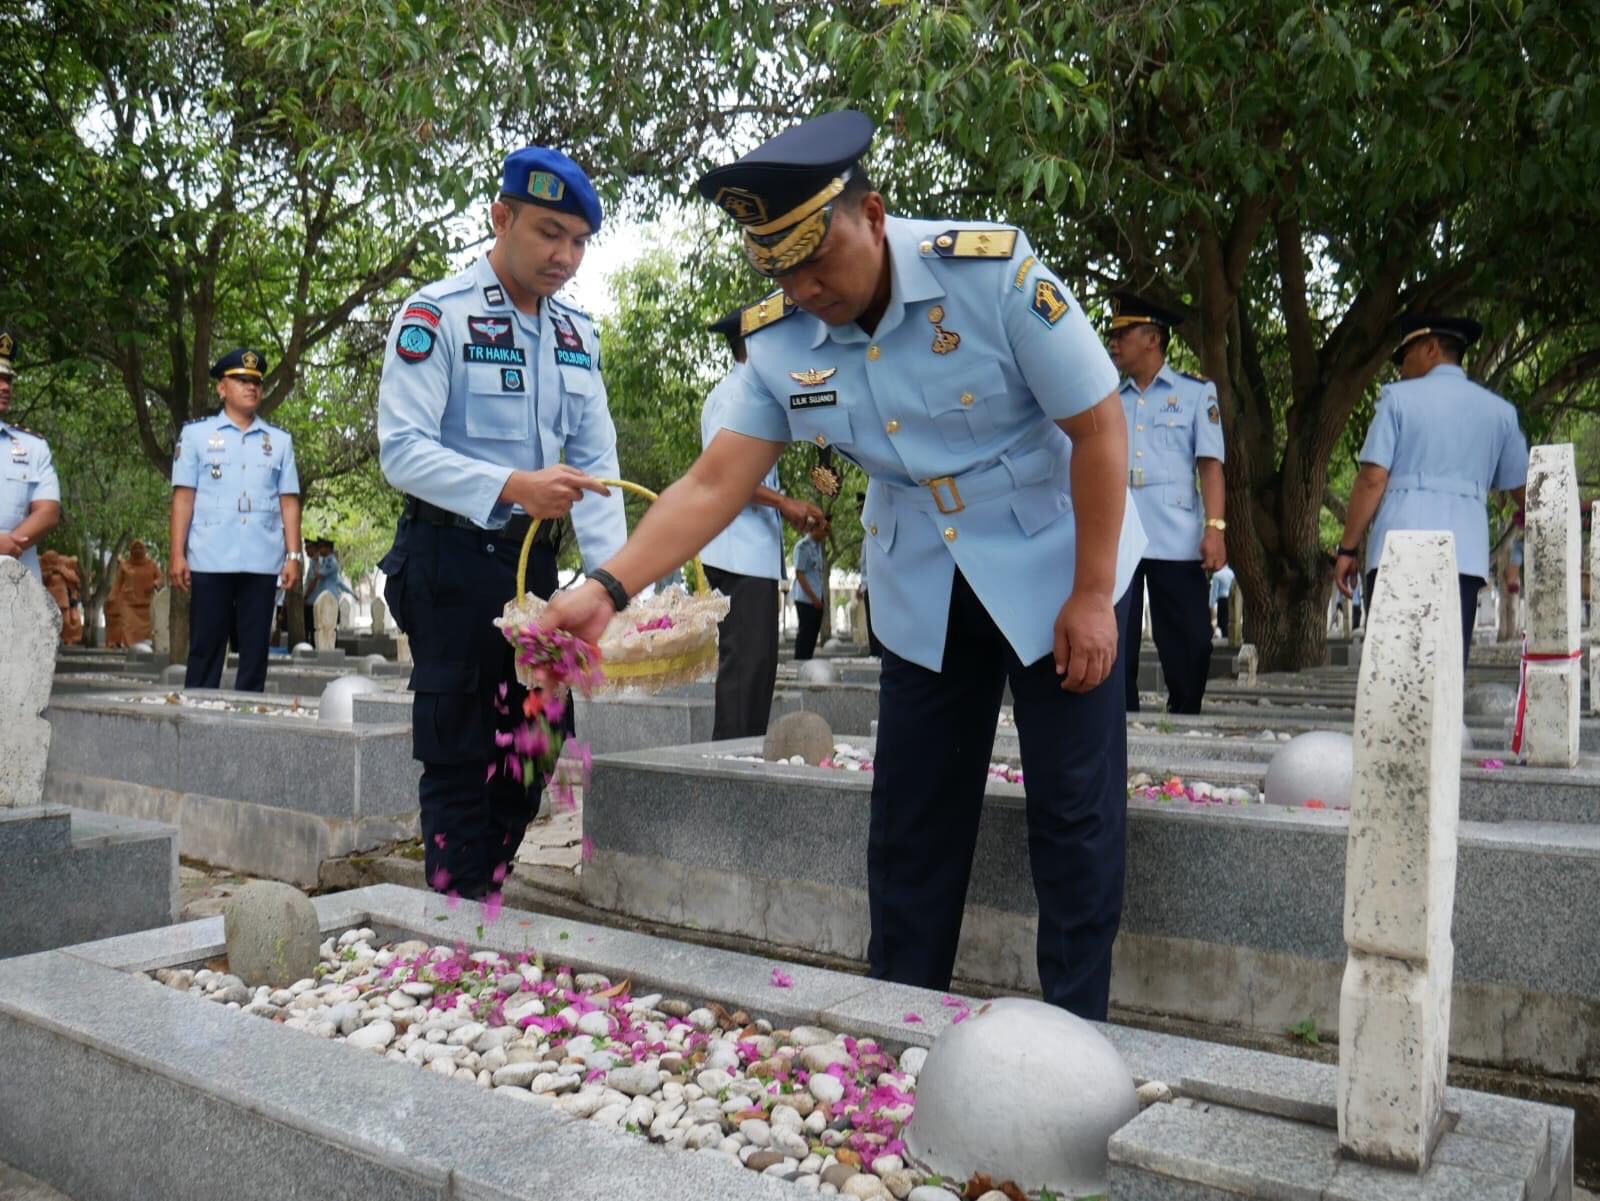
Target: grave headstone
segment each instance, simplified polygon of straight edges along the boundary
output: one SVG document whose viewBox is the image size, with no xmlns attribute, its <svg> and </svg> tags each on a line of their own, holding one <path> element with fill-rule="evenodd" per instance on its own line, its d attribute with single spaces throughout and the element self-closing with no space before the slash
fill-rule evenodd
<svg viewBox="0 0 1600 1201">
<path fill-rule="evenodd" d="M 35 807 L 41 802 L 52 727 L 41 715 L 50 700 L 56 651 L 61 629 L 61 611 L 32 572 L 14 557 L 0 556 L 0 651 L 0 808 Z"/>
<path fill-rule="evenodd" d="M 337 608 L 337 630 L 344 632 L 353 632 L 354 608 L 352 600 L 348 595 L 342 594 L 338 597 Z"/>
<path fill-rule="evenodd" d="M 252 988 L 264 984 L 281 988 L 311 977 L 319 962 L 320 925 L 315 908 L 307 896 L 288 884 L 259 880 L 245 885 L 228 901 L 224 911 L 224 931 L 229 970 Z"/>
<path fill-rule="evenodd" d="M 1254 644 L 1246 643 L 1240 647 L 1234 659 L 1234 671 L 1239 682 L 1248 686 L 1254 686 L 1257 682 L 1259 659 L 1258 651 Z"/>
<path fill-rule="evenodd" d="M 412 659 L 409 644 L 409 635 L 402 633 L 396 635 L 396 663 L 411 663 Z"/>
<path fill-rule="evenodd" d="M 371 622 L 371 631 L 373 635 L 381 636 L 387 634 L 387 606 L 382 597 L 375 597 L 370 606 Z"/>
<path fill-rule="evenodd" d="M 1525 562 L 1527 632 L 1523 684 L 1522 743 L 1518 754 L 1531 766 L 1575 767 L 1578 760 L 1581 705 L 1581 599 L 1579 571 L 1582 543 L 1574 454 L 1572 444 L 1537 446 L 1531 451 L 1526 495 Z"/>
<path fill-rule="evenodd" d="M 1242 634 L 1244 601 L 1242 592 L 1236 583 L 1231 597 L 1228 638 L 1229 646 L 1238 647 L 1244 643 Z"/>
<path fill-rule="evenodd" d="M 171 597 L 172 589 L 170 585 L 163 585 L 153 595 L 150 608 L 152 626 L 151 643 L 154 654 L 158 656 L 169 656 L 171 652 Z"/>
<path fill-rule="evenodd" d="M 1446 1077 L 1453 963 L 1451 932 L 1459 807 L 1462 678 L 1460 610 L 1453 534 L 1396 530 L 1387 537 L 1380 569 L 1384 583 L 1371 610 L 1368 630 L 1375 649 L 1361 669 L 1355 713 L 1355 770 L 1347 844 L 1344 931 L 1349 953 L 1341 991 L 1337 1113 L 1339 1140 L 1346 1153 L 1365 1162 L 1420 1172 L 1426 1168 L 1441 1128 Z"/>
<path fill-rule="evenodd" d="M 336 649 L 336 628 L 338 617 L 338 602 L 332 593 L 324 593 L 318 596 L 314 604 L 315 649 L 319 651 L 330 651 Z"/>
<path fill-rule="evenodd" d="M 1589 574 L 1591 596 L 1589 608 L 1590 619 L 1588 660 L 1590 693 L 1590 713 L 1600 717 L 1600 656 L 1595 651 L 1600 645 L 1600 500 L 1596 500 L 1591 507 Z"/>
<path fill-rule="evenodd" d="M 827 722 L 815 712 L 798 711 L 781 715 L 769 725 L 763 745 L 763 757 L 769 761 L 786 760 L 798 755 L 808 764 L 815 766 L 834 754 L 833 733 Z"/>
</svg>

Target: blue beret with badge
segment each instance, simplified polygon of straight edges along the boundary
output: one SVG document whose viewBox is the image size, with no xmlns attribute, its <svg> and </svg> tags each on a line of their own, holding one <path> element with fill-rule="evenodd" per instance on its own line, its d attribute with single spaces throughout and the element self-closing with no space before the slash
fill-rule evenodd
<svg viewBox="0 0 1600 1201">
<path fill-rule="evenodd" d="M 1402 318 L 1400 325 L 1401 339 L 1392 356 L 1392 362 L 1396 365 L 1400 364 L 1409 345 L 1420 338 L 1431 336 L 1454 339 L 1463 352 L 1481 337 L 1483 329 L 1482 324 L 1471 318 L 1436 314 L 1417 314 Z"/>
<path fill-rule="evenodd" d="M 0 329 L 0 376 L 11 378 L 16 374 L 14 364 L 17 347 L 16 339 L 9 330 Z"/>
<path fill-rule="evenodd" d="M 806 262 L 820 249 L 831 222 L 833 206 L 871 142 L 876 127 L 867 115 L 853 110 L 841 110 L 815 117 L 770 139 L 735 162 L 711 170 L 697 182 L 703 197 L 722 207 L 743 228 L 745 254 L 756 271 L 770 278 L 780 277 Z"/>
<path fill-rule="evenodd" d="M 212 366 L 209 373 L 212 379 L 235 378 L 251 381 L 261 381 L 267 369 L 267 361 L 260 352 L 246 348 L 237 348 L 218 359 Z"/>
<path fill-rule="evenodd" d="M 569 157 L 557 150 L 538 146 L 528 146 L 514 152 L 505 159 L 501 191 L 502 196 L 572 214 L 582 218 L 589 224 L 591 233 L 598 233 L 602 223 L 602 206 L 594 187 L 581 167 Z"/>
</svg>

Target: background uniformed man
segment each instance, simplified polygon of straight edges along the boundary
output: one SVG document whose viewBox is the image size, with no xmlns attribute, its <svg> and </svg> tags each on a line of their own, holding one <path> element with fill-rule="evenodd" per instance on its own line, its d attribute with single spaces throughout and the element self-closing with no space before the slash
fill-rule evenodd
<svg viewBox="0 0 1600 1201">
<path fill-rule="evenodd" d="M 826 599 L 824 582 L 825 566 L 822 544 L 828 533 L 827 522 L 812 525 L 796 543 L 793 554 L 794 564 L 794 582 L 793 597 L 796 605 L 797 621 L 794 655 L 796 662 L 812 659 L 822 623 Z"/>
<path fill-rule="evenodd" d="M 554 603 L 548 621 L 592 638 L 631 593 L 694 551 L 730 520 L 791 438 L 836 448 L 870 477 L 864 513 L 875 626 L 885 645 L 868 852 L 872 975 L 939 988 L 951 978 L 999 705 L 1010 679 L 1028 787 L 1029 854 L 1040 911 L 1038 967 L 1046 999 L 1088 1017 L 1104 1017 L 1125 872 L 1126 734 L 1116 656 L 1123 598 L 1144 540 L 1127 498 L 1126 439 L 1112 364 L 1079 307 L 1013 228 L 891 219 L 858 162 L 873 133 L 867 117 L 838 111 L 792 129 L 700 180 L 700 190 L 743 225 L 749 262 L 783 288 L 743 317 L 751 352 L 742 392 L 708 450 L 649 512 L 620 555 Z"/>
<path fill-rule="evenodd" d="M 1393 355 L 1401 381 L 1384 386 L 1359 459 L 1362 464 L 1350 497 L 1346 524 L 1334 567 L 1334 584 L 1348 597 L 1358 576 L 1359 542 L 1376 515 L 1367 551 L 1366 604 L 1372 605 L 1385 537 L 1391 530 L 1450 530 L 1454 533 L 1459 577 L 1464 666 L 1469 656 L 1478 595 L 1489 574 L 1489 544 L 1486 499 L 1492 490 L 1510 491 L 1519 505 L 1523 504 L 1529 451 L 1513 405 L 1469 379 L 1460 364 L 1463 353 L 1481 335 L 1482 326 L 1471 318 L 1418 314 L 1402 320 L 1400 342 Z"/>
<path fill-rule="evenodd" d="M 781 494 L 776 464 L 729 526 L 708 543 L 700 555 L 709 583 L 732 601 L 730 611 L 719 627 L 719 659 L 715 687 L 714 741 L 763 735 L 769 725 L 779 652 L 778 583 L 785 571 L 780 519 L 802 532 L 825 521 L 821 510 L 814 504 Z M 703 448 L 720 432 L 722 411 L 741 386 L 738 376 L 748 355 L 739 326 L 742 310 L 734 310 L 707 328 L 724 336 L 737 366 L 710 392 L 702 409 L 701 430 Z"/>
<path fill-rule="evenodd" d="M 1169 713 L 1199 714 L 1208 678 L 1212 641 L 1207 573 L 1225 564 L 1223 442 L 1216 388 L 1210 381 L 1175 371 L 1165 361 L 1171 330 L 1182 322 L 1180 316 L 1125 290 L 1112 293 L 1113 313 L 1108 341 L 1112 359 L 1124 376 L 1120 390 L 1128 430 L 1131 491 L 1149 542 L 1131 586 L 1130 612 L 1122 643 L 1127 712 L 1139 712 L 1138 675 L 1145 587 L 1149 588 L 1152 629 L 1168 693 Z"/>
<path fill-rule="evenodd" d="M 301 574 L 300 487 L 290 434 L 258 417 L 262 380 L 269 367 L 263 354 L 241 347 L 216 360 L 211 370 L 223 408 L 213 416 L 189 422 L 180 430 L 172 472 L 171 546 L 170 577 L 175 587 L 192 592 L 186 688 L 219 688 L 230 639 L 240 652 L 235 690 L 264 692 L 271 629 L 278 587 L 292 588 Z"/>
<path fill-rule="evenodd" d="M 553 298 L 575 273 L 602 218 L 601 204 L 586 174 L 566 154 L 530 146 L 506 158 L 499 197 L 489 209 L 495 244 L 463 273 L 415 293 L 394 319 L 380 385 L 378 426 L 381 465 L 387 479 L 407 497 L 393 547 L 382 561 L 388 604 L 412 643 L 413 755 L 424 764 L 419 793 L 427 877 L 437 888 L 473 898 L 488 894 L 513 862 L 543 782 L 518 782 L 505 771 L 495 738 L 524 721 L 510 646 L 492 623 L 513 595 L 519 549 L 531 518 L 545 519 L 529 563 L 530 591 L 547 598 L 557 585 L 555 521 L 571 510 L 585 563 L 594 567 L 621 547 L 627 533 L 622 499 L 595 478 L 617 478 L 616 436 L 600 374 L 596 331 L 587 314 Z"/>
<path fill-rule="evenodd" d="M 0 329 L 0 472 L 0 554 L 17 558 L 37 576 L 42 578 L 36 544 L 59 523 L 61 516 L 60 487 L 46 440 L 8 421 L 15 376 L 17 341 L 9 331 Z"/>
</svg>

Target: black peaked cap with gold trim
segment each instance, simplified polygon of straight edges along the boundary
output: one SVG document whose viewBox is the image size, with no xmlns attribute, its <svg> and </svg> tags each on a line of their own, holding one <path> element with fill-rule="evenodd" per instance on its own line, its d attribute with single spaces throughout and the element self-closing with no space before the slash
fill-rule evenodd
<svg viewBox="0 0 1600 1201">
<path fill-rule="evenodd" d="M 726 210 L 743 229 L 746 255 L 754 268 L 769 279 L 779 277 L 801 265 L 819 250 L 831 222 L 833 205 L 872 139 L 876 127 L 867 115 L 853 110 L 841 110 L 815 117 L 774 137 L 734 163 L 715 168 L 698 180 L 701 195 Z"/>
<path fill-rule="evenodd" d="M 1180 326 L 1183 320 L 1181 315 L 1154 303 L 1132 291 L 1124 289 L 1110 292 L 1112 314 L 1108 329 L 1113 332 L 1138 325 L 1151 324 L 1170 329 Z"/>
<path fill-rule="evenodd" d="M 14 366 L 17 348 L 17 343 L 15 337 L 9 330 L 0 329 L 0 376 L 11 377 L 16 374 Z"/>
<path fill-rule="evenodd" d="M 238 348 L 219 358 L 212 366 L 209 374 L 213 379 L 234 378 L 258 381 L 262 379 L 267 369 L 266 358 L 257 351 L 246 348 Z"/>
<path fill-rule="evenodd" d="M 1469 347 L 1481 336 L 1483 329 L 1482 324 L 1471 318 L 1433 314 L 1418 314 L 1403 317 L 1400 324 L 1401 339 L 1392 356 L 1393 363 L 1398 366 L 1404 357 L 1405 349 L 1416 340 L 1428 336 L 1448 337 L 1457 341 L 1463 350 Z"/>
</svg>

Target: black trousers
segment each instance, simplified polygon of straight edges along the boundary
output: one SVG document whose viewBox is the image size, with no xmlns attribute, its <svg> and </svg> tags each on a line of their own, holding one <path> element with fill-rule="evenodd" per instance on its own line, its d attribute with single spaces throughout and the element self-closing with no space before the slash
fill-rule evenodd
<svg viewBox="0 0 1600 1201">
<path fill-rule="evenodd" d="M 1144 584 L 1149 585 L 1153 634 L 1168 693 L 1167 711 L 1176 714 L 1199 714 L 1208 678 L 1212 644 L 1209 616 L 1209 585 L 1199 561 L 1177 561 L 1145 559 L 1140 562 L 1129 588 L 1129 616 L 1122 633 L 1121 657 L 1125 670 L 1126 712 L 1139 713 L 1138 668 L 1142 632 Z"/>
<path fill-rule="evenodd" d="M 1104 1020 L 1108 1008 L 1112 947 L 1120 919 L 1124 886 L 1126 811 L 1126 731 L 1118 670 L 1089 693 L 1063 691 L 1051 655 L 1024 666 L 960 573 L 954 578 L 942 670 L 935 673 L 885 649 L 869 833 L 870 974 L 877 978 L 942 990 L 950 985 L 982 810 L 998 710 L 1009 679 L 1025 778 L 1029 860 L 1039 910 L 1038 969 L 1045 1000 L 1089 1019 Z M 1127 620 L 1127 598 L 1116 606 L 1119 624 Z"/>
<path fill-rule="evenodd" d="M 1463 669 L 1468 665 L 1477 605 L 1478 594 L 1487 583 L 1483 577 L 1460 574 L 1458 578 L 1459 598 L 1462 626 L 1462 656 Z M 1374 603 L 1378 573 L 1375 569 L 1367 572 L 1363 597 L 1369 607 Z"/>
<path fill-rule="evenodd" d="M 1231 595 L 1219 595 L 1217 602 L 1217 628 L 1224 639 L 1229 639 L 1231 628 Z"/>
<path fill-rule="evenodd" d="M 190 634 L 185 680 L 185 688 L 220 688 L 230 640 L 238 648 L 239 662 L 234 687 L 235 691 L 264 692 L 278 575 L 274 574 L 192 572 Z"/>
<path fill-rule="evenodd" d="M 706 566 L 707 582 L 732 600 L 730 610 L 719 630 L 719 660 L 715 686 L 714 741 L 765 735 L 769 723 L 779 654 L 779 636 L 777 615 L 778 587 L 777 579 L 744 575 Z"/>
<path fill-rule="evenodd" d="M 798 661 L 813 659 L 816 644 L 821 627 L 822 609 L 803 600 L 796 602 L 798 621 L 794 658 Z"/>
<path fill-rule="evenodd" d="M 477 899 L 497 890 L 496 868 L 511 869 L 545 781 L 517 781 L 504 769 L 505 750 L 496 744 L 495 734 L 511 732 L 526 720 L 521 705 L 528 692 L 515 681 L 513 650 L 493 621 L 514 593 L 519 541 L 502 532 L 438 525 L 402 516 L 394 544 L 380 565 L 387 577 L 385 598 L 400 627 L 409 632 L 413 662 L 413 756 L 424 764 L 419 795 L 426 878 L 437 890 Z M 529 559 L 529 589 L 547 598 L 557 586 L 555 552 L 548 545 L 535 545 Z"/>
<path fill-rule="evenodd" d="M 872 626 L 870 592 L 862 592 L 862 601 L 865 612 L 868 635 L 869 652 L 873 657 L 882 658 L 885 650 L 883 643 L 879 640 Z"/>
</svg>

